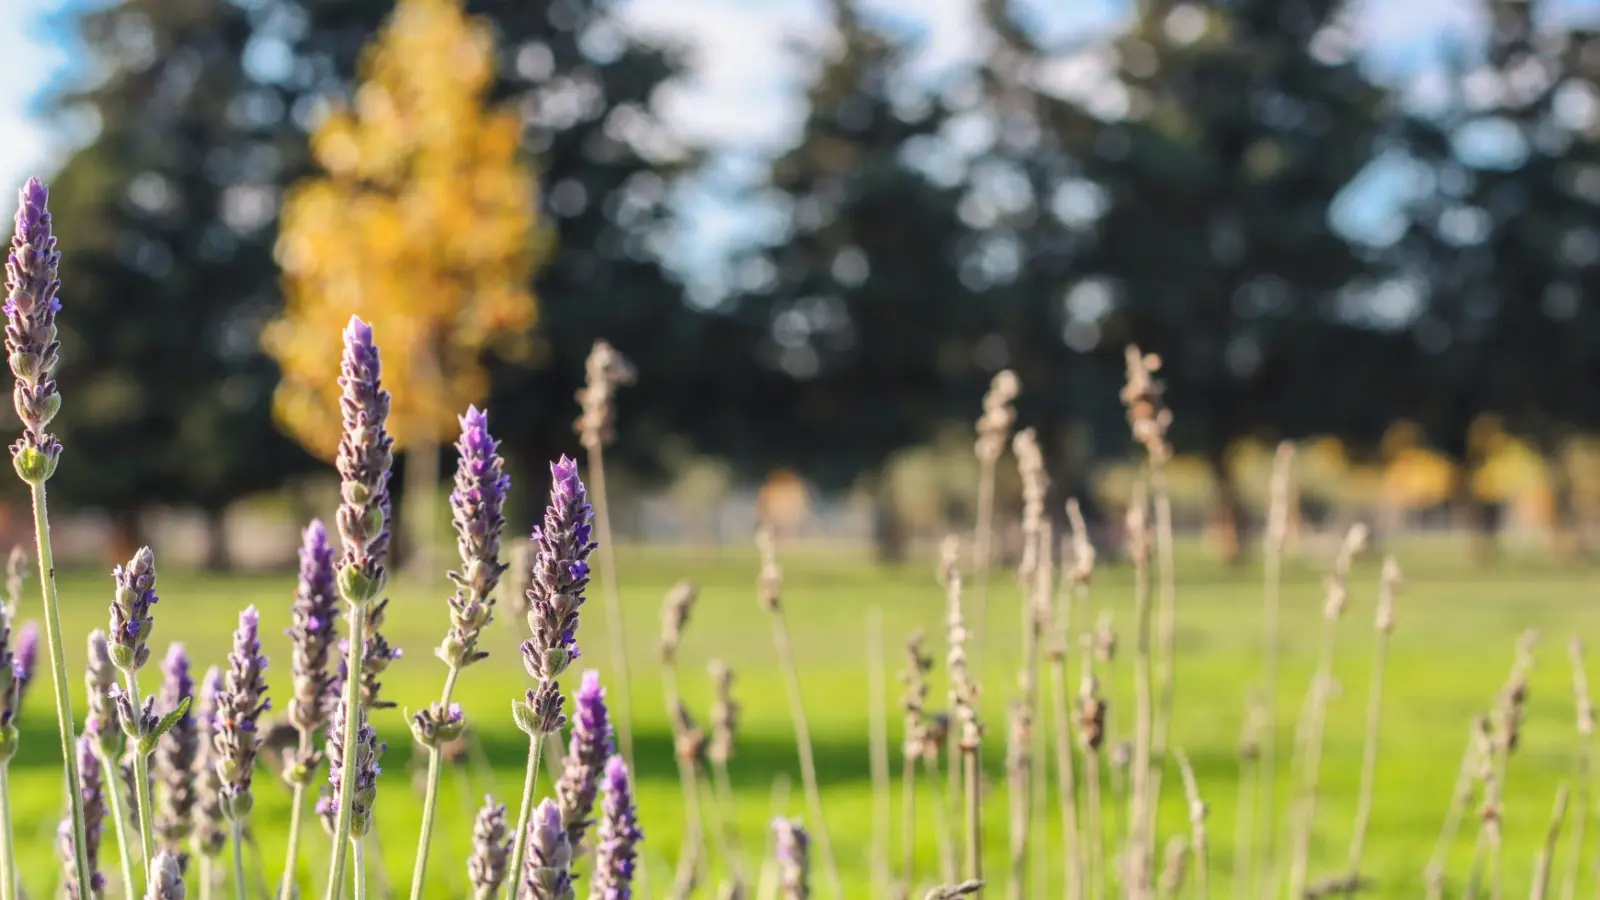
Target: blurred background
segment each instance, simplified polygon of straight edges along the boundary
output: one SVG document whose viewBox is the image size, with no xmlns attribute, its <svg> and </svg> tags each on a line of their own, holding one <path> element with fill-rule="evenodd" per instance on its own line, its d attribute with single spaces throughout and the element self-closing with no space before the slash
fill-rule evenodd
<svg viewBox="0 0 1600 900">
<path fill-rule="evenodd" d="M 485 404 L 522 485 L 512 522 L 530 522 L 547 460 L 570 451 L 585 357 L 602 337 L 632 361 L 638 379 L 619 393 L 611 491 L 618 530 L 636 542 L 745 543 L 758 512 L 803 540 L 870 542 L 888 560 L 971 520 L 978 480 L 971 427 L 991 378 L 1008 367 L 1021 377 L 1020 421 L 1038 426 L 1058 493 L 1083 497 L 1107 545 L 1134 477 L 1119 389 L 1127 343 L 1160 354 L 1173 410 L 1178 524 L 1227 562 L 1251 555 L 1275 443 L 1299 443 L 1300 526 L 1329 532 L 1361 517 L 1382 537 L 1418 529 L 1459 537 L 1484 562 L 1508 546 L 1582 560 L 1600 542 L 1600 3 L 1575 0 L 1145 0 L 398 0 L 0 0 L 0 185 L 47 178 L 63 257 L 63 476 L 52 482 L 60 554 L 97 565 L 157 536 L 167 556 L 215 568 L 286 565 L 301 523 L 331 498 L 338 329 L 355 312 L 375 323 L 396 405 L 401 525 L 414 549 L 447 539 L 446 511 L 436 496 L 464 407 Z M 27 539 L 26 498 L 15 484 L 0 488 L 0 542 Z M 1020 490 L 1002 465 L 1003 498 Z"/>
</svg>

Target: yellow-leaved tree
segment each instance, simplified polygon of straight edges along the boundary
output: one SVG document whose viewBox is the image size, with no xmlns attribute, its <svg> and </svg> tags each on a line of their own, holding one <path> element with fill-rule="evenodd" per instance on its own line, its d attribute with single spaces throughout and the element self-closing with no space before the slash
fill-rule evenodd
<svg viewBox="0 0 1600 900">
<path fill-rule="evenodd" d="M 531 278 L 552 243 L 536 220 L 536 182 L 521 156 L 519 119 L 512 110 L 490 108 L 485 101 L 494 76 L 494 47 L 488 26 L 465 15 L 460 0 L 402 0 L 367 52 L 352 103 L 331 108 L 316 127 L 310 146 L 322 173 L 295 184 L 285 199 L 277 248 L 285 296 L 284 314 L 265 329 L 262 342 L 284 373 L 273 404 L 280 426 L 315 454 L 332 459 L 339 435 L 338 372 L 341 327 L 353 313 L 372 323 L 384 357 L 384 382 L 394 396 L 389 428 L 406 460 L 409 531 L 425 566 L 434 525 L 441 445 L 454 437 L 460 412 L 487 395 L 486 352 L 513 357 L 523 352 L 537 313 Z"/>
</svg>

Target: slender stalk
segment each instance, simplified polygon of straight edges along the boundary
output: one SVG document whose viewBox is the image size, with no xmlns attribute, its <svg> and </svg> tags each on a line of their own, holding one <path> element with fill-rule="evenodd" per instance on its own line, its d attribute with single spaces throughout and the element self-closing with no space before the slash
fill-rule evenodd
<svg viewBox="0 0 1600 900">
<path fill-rule="evenodd" d="M 81 794 L 77 787 L 81 782 L 75 750 L 74 716 L 70 698 L 51 540 L 45 481 L 30 482 L 46 630 L 47 645 L 52 668 L 53 690 L 69 797 L 69 812 L 74 840 L 74 864 L 78 885 L 90 884 L 90 873 L 86 856 L 85 823 Z"/>
<path fill-rule="evenodd" d="M 1561 892 L 1561 900 L 1574 900 L 1581 877 L 1581 861 L 1586 858 L 1586 824 L 1593 812 L 1591 776 L 1593 735 L 1595 728 L 1595 712 L 1589 690 L 1582 641 L 1574 637 L 1568 646 L 1573 675 L 1573 688 L 1576 710 L 1576 728 L 1578 735 L 1578 745 L 1574 761 L 1578 810 L 1574 817 L 1573 849 L 1570 854 Z"/>
<path fill-rule="evenodd" d="M 965 846 L 966 878 L 979 881 L 983 880 L 982 851 L 981 789 L 980 759 L 977 747 L 963 747 L 963 773 L 965 808 Z"/>
<path fill-rule="evenodd" d="M 902 798 L 901 855 L 901 871 L 899 897 L 908 899 L 915 887 L 916 792 L 917 766 L 917 756 L 907 753 L 903 758 L 901 785 Z"/>
<path fill-rule="evenodd" d="M 1274 816 L 1277 803 L 1276 746 L 1278 687 L 1282 636 L 1280 611 L 1283 564 L 1292 494 L 1293 445 L 1284 441 L 1277 449 L 1270 482 L 1268 518 L 1265 536 L 1264 575 L 1263 722 L 1260 738 L 1260 760 L 1256 767 L 1259 786 L 1255 789 L 1252 806 L 1258 834 L 1245 840 L 1258 841 L 1260 849 L 1250 869 L 1240 869 L 1237 877 L 1242 880 L 1249 876 L 1262 900 L 1270 900 L 1277 890 Z"/>
<path fill-rule="evenodd" d="M 1174 544 L 1171 500 L 1163 457 L 1151 458 L 1150 481 L 1156 519 L 1155 542 L 1159 582 L 1159 603 L 1156 616 L 1160 647 L 1155 676 L 1159 686 L 1159 703 L 1155 711 L 1151 751 L 1153 762 L 1146 794 L 1144 833 L 1150 842 L 1152 864 L 1154 859 L 1154 843 L 1156 832 L 1156 817 L 1160 804 L 1163 777 L 1168 751 L 1175 694 L 1176 614 Z"/>
<path fill-rule="evenodd" d="M 884 707 L 887 692 L 883 643 L 882 609 L 876 606 L 868 608 L 866 619 L 869 740 L 869 765 L 873 790 L 873 816 L 870 858 L 874 879 L 880 891 L 886 894 L 891 890 L 889 847 L 892 811 L 886 714 Z"/>
<path fill-rule="evenodd" d="M 234 871 L 235 895 L 239 900 L 247 900 L 250 892 L 247 886 L 243 850 L 244 843 L 242 837 L 242 821 L 235 816 L 231 821 L 232 841 L 232 848 Z"/>
<path fill-rule="evenodd" d="M 1196 882 L 1200 900 L 1209 900 L 1209 859 L 1207 835 L 1205 824 L 1207 809 L 1200 796 L 1197 782 L 1188 758 L 1182 749 L 1177 749 L 1176 756 L 1187 799 L 1191 829 L 1191 856 L 1194 862 L 1196 874 Z"/>
<path fill-rule="evenodd" d="M 513 835 L 511 857 L 507 872 L 506 900 L 517 900 L 519 879 L 516 874 L 521 872 L 526 842 L 526 836 L 532 810 L 543 743 L 541 735 L 530 736 L 530 747 L 516 829 Z"/>
<path fill-rule="evenodd" d="M 364 712 L 361 707 L 360 676 L 366 636 L 365 632 L 366 618 L 364 609 L 356 604 L 348 604 L 348 650 L 343 701 L 345 705 L 342 770 L 346 773 L 357 772 L 358 731 Z M 337 804 L 326 900 L 338 900 L 344 882 L 355 779 L 348 774 L 342 781 L 336 799 Z"/>
<path fill-rule="evenodd" d="M 700 869 L 705 854 L 704 819 L 698 784 L 698 769 L 693 758 L 683 752 L 685 742 L 693 739 L 687 732 L 680 711 L 682 707 L 675 653 L 669 658 L 664 659 L 662 666 L 662 682 L 669 720 L 672 724 L 675 748 L 674 757 L 677 767 L 684 805 L 685 839 L 680 851 L 675 882 L 680 896 L 691 891 L 695 873 Z"/>
<path fill-rule="evenodd" d="M 415 859 L 410 896 L 412 900 L 421 900 L 436 813 L 442 765 L 442 747 L 436 745 L 429 748 L 428 770 L 425 785 L 421 827 Z M 438 705 L 442 709 L 448 709 L 460 671 L 456 666 L 450 666 Z"/>
<path fill-rule="evenodd" d="M 1238 783 L 1236 828 L 1235 832 L 1234 877 L 1232 896 L 1235 900 L 1242 900 L 1251 888 L 1250 880 L 1254 864 L 1252 843 L 1255 836 L 1255 823 L 1253 819 L 1261 787 L 1260 782 L 1261 767 L 1259 757 L 1244 756 L 1240 762 L 1241 769 Z"/>
<path fill-rule="evenodd" d="M 976 592 L 974 614 L 980 657 L 987 628 L 987 598 L 991 564 L 997 459 L 993 458 L 980 459 L 980 476 L 977 501 L 977 518 L 974 545 L 974 577 Z"/>
<path fill-rule="evenodd" d="M 295 894 L 295 884 L 297 877 L 300 839 L 306 784 L 297 781 L 293 786 L 289 819 L 289 830 L 284 869 L 279 894 L 279 900 L 292 900 Z M 310 751 L 312 737 L 309 732 L 301 731 L 299 735 L 299 758 L 304 760 Z"/>
<path fill-rule="evenodd" d="M 757 900 L 769 900 L 776 897 L 778 890 L 773 834 L 772 829 L 766 829 L 767 835 L 762 864 L 758 877 L 756 892 Z M 787 775 L 781 773 L 773 779 L 769 800 L 769 820 L 783 815 L 788 806 L 790 783 Z"/>
<path fill-rule="evenodd" d="M 835 855 L 824 816 L 812 744 L 809 732 L 798 668 L 795 661 L 784 616 L 779 608 L 772 614 L 773 634 L 784 676 L 795 732 L 805 797 L 813 836 L 819 849 L 831 895 L 838 898 L 845 897 Z"/>
<path fill-rule="evenodd" d="M 135 876 L 133 849 L 130 845 L 127 833 L 127 815 L 124 792 L 119 789 L 105 791 L 119 848 L 120 866 L 126 897 L 137 897 L 139 881 Z M 100 759 L 106 785 L 121 786 L 120 769 L 110 760 L 102 755 Z M 0 768 L 0 779 L 5 778 L 5 770 Z M 7 818 L 7 839 L 9 843 L 9 818 Z"/>
<path fill-rule="evenodd" d="M 1027 720 L 1030 711 L 1024 704 L 1015 704 L 1009 710 L 1007 734 L 1007 765 L 1010 853 L 1006 895 L 1014 900 L 1023 900 L 1028 891 L 1027 870 L 1030 820 L 1029 805 L 1031 798 L 1026 759 L 1031 728 Z"/>
<path fill-rule="evenodd" d="M 9 764 L 0 764 L 0 900 L 16 900 L 18 888 L 18 870 L 15 853 L 9 785 Z"/>
<path fill-rule="evenodd" d="M 711 787 L 714 800 L 721 812 L 723 851 L 736 880 L 742 888 L 748 888 L 748 880 L 737 830 L 735 797 L 726 761 L 716 760 L 710 764 L 713 777 Z"/>
<path fill-rule="evenodd" d="M 607 693 L 619 750 L 632 771 L 633 767 L 633 745 L 631 731 L 630 676 L 623 613 L 615 557 L 615 544 L 612 535 L 603 450 L 598 443 L 588 448 L 590 487 L 606 602 L 606 611 L 611 659 L 616 678 Z"/>
<path fill-rule="evenodd" d="M 354 900 L 367 900 L 368 894 L 368 881 L 365 854 L 365 838 L 356 838 L 351 841 L 352 846 L 354 889 Z M 508 881 L 515 882 L 516 881 L 508 872 Z"/>
<path fill-rule="evenodd" d="M 950 797 L 940 789 L 940 772 L 937 758 L 929 758 L 926 763 L 928 779 L 933 788 L 935 799 L 935 829 L 939 850 L 940 868 L 943 881 L 949 883 L 957 880 L 956 853 L 952 836 L 952 821 L 955 817 L 950 808 Z"/>
<path fill-rule="evenodd" d="M 1087 862 L 1084 873 L 1088 891 L 1087 896 L 1096 900 L 1104 900 L 1106 893 L 1104 865 L 1105 859 L 1102 805 L 1100 753 L 1098 749 L 1086 748 L 1084 752 L 1085 760 L 1084 782 L 1086 790 L 1085 828 L 1088 834 L 1089 846 L 1085 856 Z"/>
<path fill-rule="evenodd" d="M 1078 826 L 1077 797 L 1070 726 L 1070 706 L 1068 702 L 1065 669 L 1064 646 L 1052 654 L 1049 670 L 1053 733 L 1059 796 L 1058 803 L 1062 826 L 1064 865 L 1066 870 L 1066 885 L 1065 896 L 1070 900 L 1081 900 L 1084 889 L 1083 871 L 1084 861 Z"/>
<path fill-rule="evenodd" d="M 1356 889 L 1366 834 L 1371 815 L 1379 746 L 1384 678 L 1392 628 L 1392 609 L 1393 597 L 1399 578 L 1399 568 L 1393 557 L 1387 557 L 1384 563 L 1375 631 L 1377 636 L 1368 700 L 1360 791 L 1347 864 L 1346 897 L 1353 897 Z"/>
<path fill-rule="evenodd" d="M 149 869 L 155 858 L 153 822 L 153 798 L 151 792 L 148 755 L 135 749 L 133 755 L 136 805 L 142 855 L 141 869 L 145 871 L 146 877 L 151 877 Z M 124 674 L 125 687 L 134 710 L 141 710 L 141 702 L 136 673 L 127 670 Z"/>
<path fill-rule="evenodd" d="M 1461 823 L 1472 797 L 1472 765 L 1476 755 L 1476 738 L 1480 727 L 1475 722 L 1462 756 L 1449 808 L 1424 873 L 1427 900 L 1439 900 L 1443 895 L 1443 884 L 1446 861 L 1450 850 L 1456 843 Z"/>
<path fill-rule="evenodd" d="M 1154 850 L 1152 845 L 1153 837 L 1146 827 L 1154 822 L 1146 810 L 1153 803 L 1150 787 L 1154 709 L 1151 645 L 1151 597 L 1149 571 L 1150 539 L 1147 518 L 1145 486 L 1140 482 L 1128 513 L 1128 542 L 1135 569 L 1135 600 L 1137 627 L 1135 662 L 1135 733 L 1131 777 L 1131 797 L 1127 833 L 1126 871 L 1129 882 L 1126 887 L 1130 897 L 1139 900 L 1149 895 L 1153 880 Z"/>
<path fill-rule="evenodd" d="M 1569 787 L 1563 783 L 1558 788 L 1544 841 L 1536 863 L 1535 873 L 1530 893 L 1530 900 L 1545 900 L 1547 894 L 1550 872 L 1556 847 L 1566 818 L 1569 794 Z"/>
<path fill-rule="evenodd" d="M 215 860 L 210 854 L 200 854 L 199 866 L 200 900 L 211 900 L 215 878 Z"/>
</svg>

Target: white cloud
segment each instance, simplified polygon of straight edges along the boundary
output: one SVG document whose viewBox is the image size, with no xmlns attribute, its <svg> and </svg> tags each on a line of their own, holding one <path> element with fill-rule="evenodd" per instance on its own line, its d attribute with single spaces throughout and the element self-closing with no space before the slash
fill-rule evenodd
<svg viewBox="0 0 1600 900">
<path fill-rule="evenodd" d="M 58 6 L 57 0 L 0 0 L 12 25 L 0 29 L 0 58 L 5 60 L 6 77 L 0 80 L 0 196 L 6 196 L 30 174 L 46 171 L 51 142 L 49 131 L 32 115 L 31 104 L 55 69 L 65 59 L 61 49 L 43 38 L 41 20 L 46 13 L 54 12 Z"/>
</svg>

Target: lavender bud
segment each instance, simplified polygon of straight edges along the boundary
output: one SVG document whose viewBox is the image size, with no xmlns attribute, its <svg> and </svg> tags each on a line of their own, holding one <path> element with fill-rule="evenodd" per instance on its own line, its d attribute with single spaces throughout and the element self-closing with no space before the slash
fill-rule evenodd
<svg viewBox="0 0 1600 900">
<path fill-rule="evenodd" d="M 30 621 L 22 626 L 18 636 L 16 654 L 17 667 L 21 677 L 17 707 L 19 710 L 35 675 L 40 635 L 39 627 L 36 622 Z"/>
<path fill-rule="evenodd" d="M 572 854 L 559 808 L 549 798 L 542 800 L 534 813 L 529 827 L 523 876 L 525 891 L 530 900 L 575 900 L 576 895 L 571 874 Z"/>
<path fill-rule="evenodd" d="M 532 677 L 542 682 L 556 679 L 580 655 L 574 638 L 589 577 L 587 558 L 596 546 L 591 540 L 591 509 L 576 463 L 565 456 L 551 466 L 552 487 L 542 526 L 535 529 L 532 538 L 539 547 L 534 563 L 528 620 L 533 637 L 522 644 L 525 666 Z"/>
<path fill-rule="evenodd" d="M 45 430 L 60 408 L 61 400 L 53 377 L 60 359 L 55 318 L 60 309 L 58 272 L 60 257 L 52 231 L 52 219 L 47 207 L 48 191 L 36 178 L 30 178 L 19 194 L 14 233 L 6 264 L 5 349 L 15 378 L 14 405 L 25 432 L 12 447 L 13 462 L 22 478 L 31 484 L 41 484 L 53 474 L 61 452 L 60 442 Z"/>
<path fill-rule="evenodd" d="M 779 817 L 772 822 L 775 844 L 775 854 L 778 862 L 780 891 L 784 900 L 808 900 L 810 893 L 810 862 L 809 853 L 810 839 L 808 833 L 799 821 Z"/>
<path fill-rule="evenodd" d="M 103 779 L 103 770 L 97 758 L 94 739 L 86 733 L 77 742 L 79 777 L 78 787 L 85 820 L 85 855 L 91 875 L 89 897 L 100 897 L 104 889 L 104 876 L 99 870 L 99 854 L 107 807 Z M 66 868 L 66 880 L 65 889 L 69 897 L 80 900 L 86 896 L 76 881 L 73 825 L 70 814 L 58 826 L 57 839 L 58 849 Z"/>
<path fill-rule="evenodd" d="M 325 527 L 320 520 L 313 520 L 305 530 L 299 554 L 300 570 L 296 595 L 291 610 L 292 624 L 287 633 L 291 640 L 291 672 L 294 690 L 288 709 L 288 720 L 303 733 L 309 735 L 326 722 L 334 675 L 331 659 L 337 640 L 337 626 L 340 613 L 339 602 L 334 583 L 333 552 L 329 544 Z"/>
<path fill-rule="evenodd" d="M 154 553 L 149 547 L 142 547 L 126 565 L 114 568 L 115 593 L 110 609 L 110 627 L 108 635 L 112 663 L 123 672 L 136 672 L 145 665 L 149 657 L 148 640 L 154 623 L 150 608 L 159 601 L 154 590 L 156 578 Z"/>
<path fill-rule="evenodd" d="M 527 691 L 523 702 L 513 702 L 513 714 L 519 729 L 530 735 L 549 734 L 555 733 L 568 722 L 563 712 L 565 699 L 555 681 L 544 681 L 534 689 Z"/>
<path fill-rule="evenodd" d="M 381 684 L 380 678 L 394 660 L 401 658 L 403 652 L 398 648 L 391 646 L 381 632 L 389 601 L 385 598 L 367 604 L 364 609 L 366 639 L 362 657 L 361 690 L 363 707 L 367 709 L 382 709 L 393 708 L 396 704 L 380 699 Z M 348 649 L 347 641 L 343 646 Z"/>
<path fill-rule="evenodd" d="M 196 793 L 196 770 L 200 754 L 198 729 L 193 711 L 186 711 L 160 739 L 153 757 L 152 775 L 159 781 L 161 789 L 156 793 L 155 831 L 167 851 L 173 854 L 181 853 L 182 841 L 192 833 Z M 176 709 L 185 698 L 194 696 L 194 686 L 188 657 L 182 644 L 174 643 L 169 648 L 163 664 L 164 678 L 160 694 L 162 709 Z"/>
<path fill-rule="evenodd" d="M 712 733 L 708 751 L 709 757 L 714 763 L 725 765 L 733 758 L 740 711 L 740 706 L 733 697 L 732 688 L 735 676 L 731 668 L 720 660 L 713 660 L 708 666 L 708 671 L 715 685 L 715 701 L 712 707 Z"/>
<path fill-rule="evenodd" d="M 454 702 L 445 707 L 437 702 L 426 709 L 413 715 L 411 728 L 414 737 L 418 743 L 425 747 L 436 748 L 460 737 L 465 727 L 464 717 L 460 705 Z"/>
<path fill-rule="evenodd" d="M 644 838 L 638 822 L 636 809 L 627 766 L 620 756 L 613 756 L 606 762 L 603 779 L 604 794 L 602 813 L 597 832 L 598 836 L 590 900 L 630 900 L 636 860 L 636 845 Z"/>
<path fill-rule="evenodd" d="M 264 673 L 268 663 L 260 649 L 258 611 L 251 605 L 240 615 L 223 690 L 218 699 L 213 743 L 216 755 L 214 765 L 221 781 L 224 812 L 232 819 L 243 820 L 252 808 L 251 783 L 261 740 L 257 725 L 261 713 L 270 707 Z"/>
<path fill-rule="evenodd" d="M 474 897 L 478 900 L 488 900 L 497 894 L 506 877 L 512 840 L 506 821 L 506 806 L 495 802 L 493 796 L 488 796 L 476 819 L 472 836 L 473 850 L 468 862 L 468 871 Z"/>
<path fill-rule="evenodd" d="M 376 780 L 381 771 L 378 761 L 387 746 L 377 742 L 375 729 L 366 721 L 362 721 L 357 731 L 356 766 L 351 815 L 351 836 L 360 837 L 370 830 L 373 806 L 376 798 Z M 329 762 L 329 776 L 326 789 L 315 807 L 331 837 L 335 834 L 338 800 L 346 775 L 343 764 L 346 705 L 336 705 L 329 723 L 326 755 Z"/>
<path fill-rule="evenodd" d="M 574 854 L 582 854 L 585 834 L 590 825 L 602 770 L 613 751 L 613 732 L 605 702 L 605 690 L 600 686 L 599 673 L 593 669 L 583 672 L 581 684 L 575 699 L 575 708 L 568 753 L 561 776 L 556 786 L 556 794 L 563 820 L 566 824 L 568 839 Z"/>
<path fill-rule="evenodd" d="M 340 373 L 342 430 L 335 464 L 341 478 L 341 502 L 335 520 L 345 548 L 336 580 L 342 597 L 354 606 L 363 606 L 380 595 L 386 580 L 386 563 L 390 541 L 388 484 L 393 455 L 393 442 L 386 429 L 391 397 L 381 386 L 381 359 L 370 325 L 353 316 L 343 333 L 344 347 Z"/>
<path fill-rule="evenodd" d="M 456 446 L 460 456 L 450 503 L 462 567 L 449 575 L 457 590 L 449 600 L 451 626 L 436 655 L 453 669 L 458 670 L 488 655 L 476 648 L 480 633 L 493 619 L 496 587 L 506 567 L 499 560 L 500 538 L 505 522 L 502 511 L 511 480 L 503 473 L 503 461 L 497 451 L 498 445 L 488 431 L 486 414 L 471 406 L 460 420 L 462 434 Z"/>
<path fill-rule="evenodd" d="M 217 752 L 215 748 L 218 718 L 224 686 L 223 676 L 219 668 L 213 666 L 207 671 L 202 683 L 196 720 L 200 755 L 196 788 L 196 804 L 193 823 L 194 833 L 193 841 L 196 851 L 207 857 L 216 857 L 224 847 L 228 832 L 223 807 L 223 783 L 217 767 Z"/>
<path fill-rule="evenodd" d="M 88 707 L 86 731 L 98 735 L 97 746 L 104 759 L 113 760 L 121 753 L 122 742 L 117 709 L 114 698 L 118 692 L 117 671 L 111 660 L 109 645 L 104 632 L 97 629 L 89 634 L 88 643 L 86 682 Z"/>
<path fill-rule="evenodd" d="M 144 900 L 185 900 L 186 892 L 183 876 L 183 864 L 180 857 L 168 852 L 160 852 L 156 856 L 151 867 L 148 889 Z"/>
<path fill-rule="evenodd" d="M 147 697 L 141 707 L 135 708 L 131 695 L 114 685 L 110 695 L 117 713 L 117 720 L 124 734 L 135 742 L 129 748 L 136 747 L 139 740 L 149 735 L 155 730 L 160 718 L 155 712 L 155 697 Z"/>
</svg>

